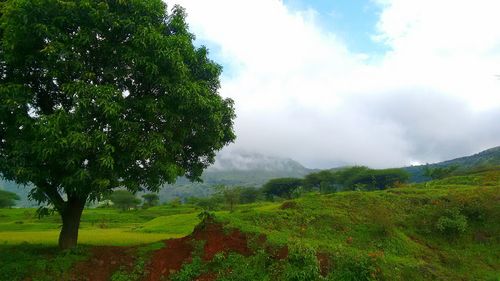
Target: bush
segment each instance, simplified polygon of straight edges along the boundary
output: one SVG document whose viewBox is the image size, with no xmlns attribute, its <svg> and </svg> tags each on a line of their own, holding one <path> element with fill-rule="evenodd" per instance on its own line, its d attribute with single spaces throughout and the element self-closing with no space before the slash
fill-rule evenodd
<svg viewBox="0 0 500 281">
<path fill-rule="evenodd" d="M 287 260 L 287 264 L 284 271 L 284 280 L 293 281 L 320 280 L 321 277 L 320 272 L 319 263 L 316 257 L 316 254 L 314 250 L 310 248 L 302 246 L 291 247 Z"/>
<path fill-rule="evenodd" d="M 338 258 L 336 263 L 337 265 L 335 269 L 327 278 L 327 280 L 362 281 L 377 280 L 380 274 L 380 270 L 377 266 L 374 258 L 363 256 L 364 257 L 358 256 L 355 257 L 351 256 L 342 256 Z"/>
<path fill-rule="evenodd" d="M 467 219 L 464 215 L 461 214 L 459 208 L 452 208 L 447 210 L 446 210 L 445 214 L 439 218 L 436 224 L 436 228 L 442 233 L 448 235 L 458 235 L 465 232 L 468 226 Z"/>
</svg>

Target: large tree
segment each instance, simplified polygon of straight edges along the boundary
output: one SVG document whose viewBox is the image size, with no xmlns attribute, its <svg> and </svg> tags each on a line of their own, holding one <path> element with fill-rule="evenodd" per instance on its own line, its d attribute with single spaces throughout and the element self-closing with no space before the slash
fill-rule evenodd
<svg viewBox="0 0 500 281">
<path fill-rule="evenodd" d="M 17 194 L 7 191 L 1 190 L 0 188 L 0 208 L 10 208 L 16 205 L 16 201 L 20 200 L 20 198 Z"/>
<path fill-rule="evenodd" d="M 293 195 L 296 190 L 304 185 L 304 180 L 299 178 L 277 178 L 275 179 L 270 179 L 267 183 L 263 185 L 262 190 L 263 194 L 265 194 L 268 199 L 272 199 L 275 196 L 288 199 L 291 199 Z"/>
<path fill-rule="evenodd" d="M 158 194 L 154 193 L 150 193 L 142 195 L 143 200 L 144 198 L 144 202 L 143 206 L 147 208 L 152 207 L 158 205 L 160 199 Z"/>
<path fill-rule="evenodd" d="M 124 211 L 130 210 L 132 208 L 137 208 L 137 207 L 141 202 L 141 200 L 134 195 L 134 194 L 127 190 L 115 190 L 109 197 L 109 199 L 113 202 L 114 206 Z"/>
<path fill-rule="evenodd" d="M 233 126 L 234 112 L 232 100 L 218 96 L 221 67 L 208 58 L 206 48 L 193 46 L 194 36 L 188 31 L 184 10 L 176 5 L 170 12 L 161 0 L 9 0 L 0 3 L 0 172 L 4 178 L 22 184 L 33 184 L 30 197 L 43 205 L 50 204 L 60 213 L 63 225 L 59 239 L 61 249 L 76 246 L 81 214 L 86 202 L 97 200 L 119 186 L 134 192 L 146 190 L 156 192 L 163 183 L 173 183 L 177 177 L 185 175 L 192 180 L 198 180 L 204 168 L 213 162 L 216 151 L 234 140 Z"/>
</svg>

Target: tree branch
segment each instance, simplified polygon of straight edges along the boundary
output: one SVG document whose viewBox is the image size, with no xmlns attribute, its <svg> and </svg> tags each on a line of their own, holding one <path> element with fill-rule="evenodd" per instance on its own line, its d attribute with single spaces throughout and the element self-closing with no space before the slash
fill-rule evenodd
<svg viewBox="0 0 500 281">
<path fill-rule="evenodd" d="M 44 181 L 44 182 L 37 183 L 37 187 L 41 189 L 47 196 L 53 204 L 56 209 L 60 211 L 64 208 L 66 202 L 59 193 L 56 187 Z"/>
</svg>

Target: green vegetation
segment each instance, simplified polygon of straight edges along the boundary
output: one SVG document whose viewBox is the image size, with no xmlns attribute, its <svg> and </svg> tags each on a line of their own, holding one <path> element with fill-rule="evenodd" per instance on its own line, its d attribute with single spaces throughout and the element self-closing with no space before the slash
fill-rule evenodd
<svg viewBox="0 0 500 281">
<path fill-rule="evenodd" d="M 500 225 L 497 220 L 500 216 L 500 182 L 491 186 L 480 186 L 469 183 L 491 178 L 492 174 L 500 175 L 500 169 L 447 179 L 448 184 L 433 182 L 426 184 L 416 184 L 400 188 L 369 192 L 344 192 L 322 195 L 312 193 L 295 200 L 295 204 L 278 203 L 268 205 L 264 208 L 243 209 L 230 215 L 217 216 L 229 225 L 250 233 L 265 234 L 273 245 L 303 245 L 314 250 L 316 254 L 326 254 L 335 266 L 328 280 L 367 280 L 376 279 L 399 280 L 495 280 L 499 277 L 500 243 Z M 292 279 L 271 279 L 268 280 L 294 280 Z M 315 279 L 294 279 L 298 280 L 317 280 Z M 272 272 L 270 268 L 268 273 L 271 277 Z"/>
<path fill-rule="evenodd" d="M 199 221 L 196 216 L 201 210 L 191 206 L 172 207 L 167 205 L 154 207 L 147 209 L 138 209 L 125 212 L 115 209 L 88 209 L 83 212 L 79 237 L 82 244 L 91 245 L 136 245 L 153 242 L 165 239 L 181 237 L 189 234 Z M 13 245 L 23 243 L 40 244 L 53 246 L 57 244 L 57 238 L 61 224 L 60 217 L 54 214 L 38 219 L 35 209 L 5 209 L 0 211 L 0 244 L 6 244 Z M 162 218 L 169 218 L 162 227 L 165 231 L 153 231 L 152 222 Z M 193 220 L 186 220 L 185 214 L 192 216 Z M 173 222 L 177 222 L 177 228 Z"/>
<path fill-rule="evenodd" d="M 303 180 L 298 178 L 280 178 L 276 179 L 273 179 L 269 181 L 262 187 L 262 191 L 267 198 L 271 200 L 275 197 L 279 197 L 283 198 L 290 199 L 296 195 L 299 190 L 303 185 Z"/>
<path fill-rule="evenodd" d="M 500 203 L 500 169 L 486 169 L 429 182 L 376 191 L 350 191 L 325 194 L 309 192 L 294 200 L 233 205 L 233 210 L 222 200 L 218 206 L 228 211 L 204 212 L 202 217 L 198 215 L 202 208 L 188 204 L 171 204 L 124 212 L 114 209 L 88 209 L 82 215 L 82 242 L 89 245 L 137 245 L 174 237 L 181 237 L 190 233 L 203 217 L 212 217 L 225 223 L 226 228 L 237 228 L 249 234 L 249 244 L 255 254 L 244 256 L 236 253 L 218 254 L 210 261 L 205 261 L 200 251 L 195 249 L 192 259 L 178 272 L 171 276 L 171 280 L 190 280 L 202 274 L 215 274 L 218 280 L 411 280 L 495 280 L 499 277 L 500 243 Z M 39 257 L 50 261 L 61 259 L 55 263 L 46 262 L 45 272 L 52 272 L 56 276 L 71 264 L 85 257 L 86 245 L 80 254 L 62 254 L 48 255 L 33 249 L 47 249 L 52 252 L 60 217 L 53 215 L 38 220 L 34 209 L 3 209 L 0 214 L 0 239 L 3 274 L 11 276 L 37 276 L 33 270 L 14 267 L 15 260 L 2 256 L 12 254 L 18 259 L 28 262 Z M 135 261 L 134 267 L 117 271 L 112 280 L 140 280 L 143 276 L 140 270 L 150 257 L 151 251 L 145 251 L 144 255 Z M 288 254 L 278 259 L 276 254 L 285 246 Z M 267 235 L 266 243 L 259 239 L 261 234 Z M 23 240 L 39 244 L 21 244 Z M 159 244 L 151 244 L 153 250 Z"/>
<path fill-rule="evenodd" d="M 144 201 L 143 207 L 147 208 L 155 206 L 159 204 L 159 198 L 158 194 L 152 193 L 148 193 L 150 194 L 146 194 L 142 195 L 142 199 L 143 198 L 145 202 Z"/>
<path fill-rule="evenodd" d="M 49 207 L 59 213 L 63 220 L 58 244 L 63 250 L 76 246 L 81 215 L 86 203 L 100 200 L 117 188 L 125 188 L 134 193 L 146 190 L 157 192 L 164 183 L 173 183 L 180 176 L 186 176 L 190 180 L 198 180 L 204 169 L 214 162 L 215 153 L 236 138 L 233 131 L 234 108 L 232 100 L 222 98 L 219 94 L 221 67 L 207 57 L 207 48 L 193 46 L 194 37 L 188 30 L 185 11 L 178 5 L 169 10 L 162 0 L 125 1 L 108 1 L 9 0 L 0 2 L 0 173 L 4 179 L 32 187 L 29 197 L 44 206 L 40 211 L 41 216 L 49 213 Z"/>
<path fill-rule="evenodd" d="M 351 167 L 334 170 L 326 170 L 307 175 L 304 180 L 304 186 L 308 189 L 313 189 L 325 193 L 338 191 L 359 190 L 365 190 L 369 191 L 374 190 L 382 190 L 387 188 L 396 187 L 407 182 L 409 178 L 409 174 L 402 169 L 388 169 L 376 170 L 361 166 L 354 166 L 356 167 Z"/>
<path fill-rule="evenodd" d="M 123 211 L 129 210 L 133 208 L 137 208 L 137 207 L 141 202 L 141 200 L 134 195 L 134 194 L 127 190 L 115 190 L 109 197 L 109 198 L 114 205 L 115 206 Z"/>
<path fill-rule="evenodd" d="M 5 191 L 0 189 L 0 208 L 8 208 L 12 207 L 16 205 L 16 201 L 20 200 L 20 197 L 16 194 L 11 192 Z"/>
<path fill-rule="evenodd" d="M 11 281 L 32 280 L 41 281 L 68 280 L 71 273 L 70 269 L 72 265 L 79 261 L 84 260 L 88 258 L 87 247 L 79 247 L 70 251 L 60 251 L 57 247 L 53 246 L 25 244 L 13 246 L 0 244 L 0 280 Z"/>
<path fill-rule="evenodd" d="M 451 176 L 459 167 L 458 165 L 454 165 L 439 167 L 429 167 L 429 165 L 425 165 L 423 169 L 424 172 L 423 175 L 429 178 L 434 179 L 443 179 L 443 178 Z"/>
</svg>

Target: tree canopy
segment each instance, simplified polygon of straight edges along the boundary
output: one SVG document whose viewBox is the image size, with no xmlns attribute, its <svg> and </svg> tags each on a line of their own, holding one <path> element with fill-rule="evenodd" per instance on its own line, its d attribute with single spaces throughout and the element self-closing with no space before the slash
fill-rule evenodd
<svg viewBox="0 0 500 281">
<path fill-rule="evenodd" d="M 134 194 L 127 190 L 115 190 L 109 197 L 109 199 L 113 202 L 114 206 L 124 211 L 129 210 L 133 208 L 136 208 L 141 202 L 141 200 L 134 195 Z"/>
<path fill-rule="evenodd" d="M 382 169 L 380 170 L 372 169 L 362 166 L 356 166 L 335 170 L 326 170 L 310 174 L 305 177 L 304 184 L 307 189 L 316 189 L 323 192 L 364 189 L 362 190 L 379 190 L 389 188 L 408 181 L 409 177 L 408 173 L 402 169 Z"/>
<path fill-rule="evenodd" d="M 300 187 L 304 185 L 304 180 L 297 178 L 279 178 L 270 180 L 265 184 L 264 184 L 262 188 L 262 192 L 267 196 L 265 197 L 271 198 L 274 196 L 280 197 L 288 199 L 291 199 L 294 192 Z"/>
<path fill-rule="evenodd" d="M 144 200 L 144 206 L 146 207 L 150 207 L 158 205 L 160 199 L 158 194 L 154 193 L 150 193 L 142 195 L 142 197 Z"/>
<path fill-rule="evenodd" d="M 0 191 L 0 208 L 8 208 L 12 207 L 16 205 L 16 201 L 20 200 L 20 197 L 16 194 L 12 192 L 1 190 Z"/>
<path fill-rule="evenodd" d="M 61 1 L 57 0 L 9 0 L 1 4 L 0 31 L 0 172 L 4 178 L 22 184 L 34 184 L 29 197 L 42 204 L 51 204 L 61 215 L 63 222 L 59 244 L 63 249 L 76 245 L 80 216 L 86 201 L 96 201 L 118 186 L 134 192 L 148 190 L 155 192 L 165 183 L 173 183 L 178 176 L 185 176 L 192 180 L 198 180 L 204 168 L 213 163 L 216 151 L 234 140 L 233 123 L 234 116 L 233 101 L 218 96 L 221 67 L 209 59 L 207 48 L 193 46 L 194 36 L 189 32 L 183 8 L 175 5 L 170 13 L 162 0 Z"/>
</svg>

